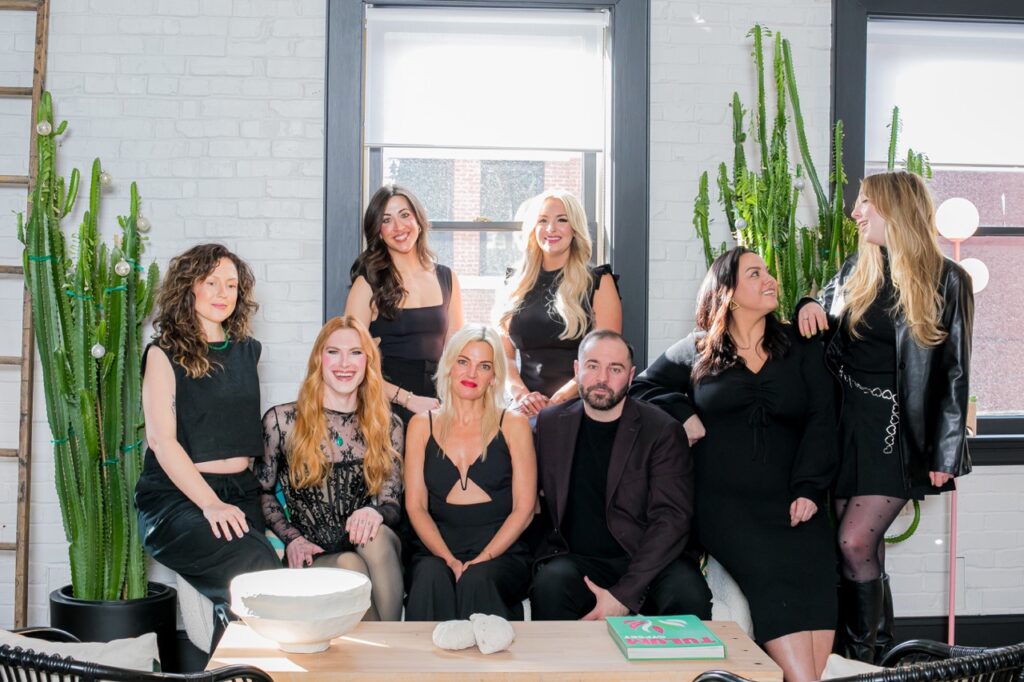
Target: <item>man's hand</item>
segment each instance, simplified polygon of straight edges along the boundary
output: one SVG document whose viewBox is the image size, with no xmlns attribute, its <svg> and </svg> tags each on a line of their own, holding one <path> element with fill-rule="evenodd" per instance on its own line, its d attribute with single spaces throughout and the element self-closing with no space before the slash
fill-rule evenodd
<svg viewBox="0 0 1024 682">
<path fill-rule="evenodd" d="M 583 616 L 581 620 L 601 620 L 609 616 L 623 616 L 628 615 L 629 611 L 627 607 L 620 603 L 609 591 L 594 584 L 588 577 L 584 576 L 584 580 L 586 585 L 596 597 L 596 605 L 590 612 Z"/>
</svg>

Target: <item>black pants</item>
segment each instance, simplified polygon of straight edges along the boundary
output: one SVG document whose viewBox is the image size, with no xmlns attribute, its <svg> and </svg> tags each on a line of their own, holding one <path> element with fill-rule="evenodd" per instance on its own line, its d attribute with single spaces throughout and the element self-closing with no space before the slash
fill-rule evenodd
<svg viewBox="0 0 1024 682">
<path fill-rule="evenodd" d="M 239 507 L 245 515 L 249 530 L 244 536 L 230 540 L 215 537 L 201 510 L 180 491 L 161 471 L 148 470 L 140 479 L 136 489 L 136 502 L 139 512 L 139 524 L 145 550 L 157 561 L 179 574 L 201 593 L 218 605 L 229 604 L 229 583 L 235 576 L 248 572 L 281 568 L 281 562 L 264 534 L 264 521 L 259 502 L 260 485 L 250 470 L 234 474 L 202 474 L 222 502 Z"/>
<path fill-rule="evenodd" d="M 605 559 L 566 554 L 546 560 L 537 567 L 530 594 L 532 620 L 576 620 L 587 614 L 596 604 L 596 598 L 583 581 L 584 575 L 599 586 L 606 589 L 618 582 L 628 568 L 628 558 L 616 559 Z M 704 620 L 711 618 L 711 593 L 696 561 L 684 555 L 670 563 L 652 581 L 640 611 L 646 615 L 677 615 L 692 614 Z"/>
<path fill-rule="evenodd" d="M 522 553 L 506 553 L 494 559 L 470 566 L 456 583 L 453 573 L 439 556 L 421 554 L 414 556 L 411 567 L 405 616 L 406 621 L 440 621 L 456 619 L 468 619 L 471 614 L 478 613 L 501 616 L 510 620 L 521 620 L 523 615 L 521 605 L 529 586 L 529 562 Z"/>
</svg>

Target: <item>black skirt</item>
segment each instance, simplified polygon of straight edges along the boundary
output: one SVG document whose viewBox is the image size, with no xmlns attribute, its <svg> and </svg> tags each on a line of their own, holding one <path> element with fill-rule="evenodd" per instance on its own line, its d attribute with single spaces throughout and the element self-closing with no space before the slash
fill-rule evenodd
<svg viewBox="0 0 1024 682">
<path fill-rule="evenodd" d="M 874 389 L 874 394 L 896 395 L 896 374 L 861 373 L 845 367 L 844 373 L 861 387 L 851 385 L 850 381 L 840 377 L 843 395 L 843 405 L 840 417 L 840 468 L 835 487 L 835 497 L 841 499 L 864 495 L 877 495 L 902 499 L 923 499 L 926 494 L 939 494 L 940 489 L 927 486 L 907 486 L 900 444 L 900 428 L 898 422 L 893 424 L 893 400 L 868 393 L 863 389 Z"/>
</svg>

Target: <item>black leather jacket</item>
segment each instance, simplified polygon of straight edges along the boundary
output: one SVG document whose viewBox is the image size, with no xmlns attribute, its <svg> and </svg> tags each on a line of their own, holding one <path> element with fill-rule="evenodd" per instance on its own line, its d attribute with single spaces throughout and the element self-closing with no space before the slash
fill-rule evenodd
<svg viewBox="0 0 1024 682">
<path fill-rule="evenodd" d="M 966 440 L 966 421 L 969 393 L 969 376 L 974 305 L 971 280 L 965 269 L 946 258 L 940 280 L 942 300 L 941 326 L 949 335 L 939 346 L 923 347 L 916 344 L 902 316 L 896 319 L 897 396 L 900 412 L 899 439 L 906 487 L 930 485 L 928 473 L 934 471 L 961 476 L 970 472 L 972 467 Z M 844 335 L 837 334 L 844 305 L 842 289 L 855 269 L 856 253 L 844 263 L 840 270 L 819 294 L 817 301 L 825 310 L 829 319 L 828 359 L 842 356 Z M 805 298 L 797 306 L 796 319 L 801 307 L 815 299 Z"/>
</svg>

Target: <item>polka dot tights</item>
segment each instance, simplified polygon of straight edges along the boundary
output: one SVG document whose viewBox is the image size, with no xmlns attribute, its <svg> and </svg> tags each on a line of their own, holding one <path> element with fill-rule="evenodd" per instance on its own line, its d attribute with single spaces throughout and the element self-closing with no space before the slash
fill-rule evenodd
<svg viewBox="0 0 1024 682">
<path fill-rule="evenodd" d="M 880 578 L 884 568 L 884 534 L 908 500 L 878 495 L 866 495 L 836 500 L 836 515 L 839 522 L 838 538 L 841 555 L 843 577 L 851 581 L 862 582 Z"/>
</svg>

